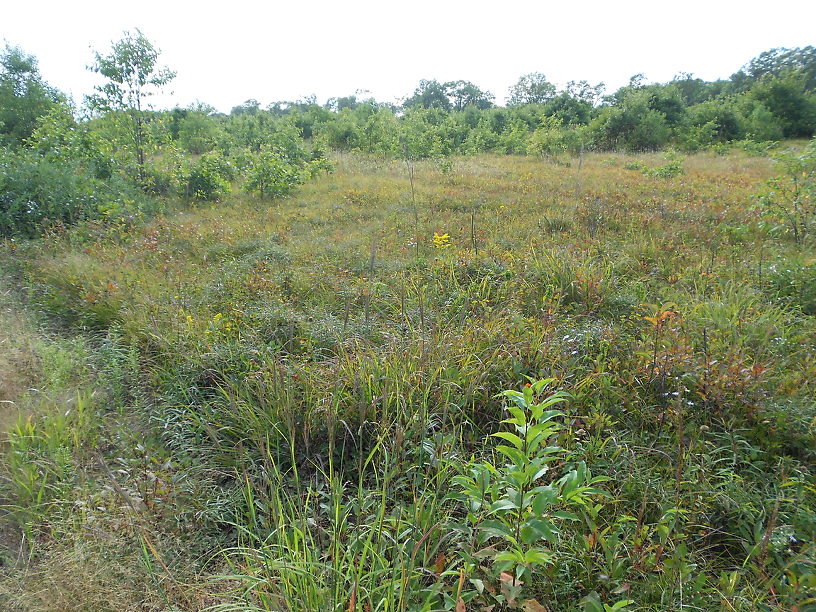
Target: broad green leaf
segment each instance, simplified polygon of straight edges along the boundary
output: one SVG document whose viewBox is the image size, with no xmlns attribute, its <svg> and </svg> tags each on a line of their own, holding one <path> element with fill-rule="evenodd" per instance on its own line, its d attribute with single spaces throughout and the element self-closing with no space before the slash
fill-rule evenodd
<svg viewBox="0 0 816 612">
<path fill-rule="evenodd" d="M 508 398 L 519 408 L 523 410 L 527 409 L 528 405 L 523 394 L 517 391 L 512 390 L 508 390 L 500 394 Z"/>
<path fill-rule="evenodd" d="M 549 465 L 544 465 L 542 466 L 535 466 L 539 468 L 538 469 L 533 475 L 532 477 L 532 481 L 535 481 L 542 477 L 549 469 Z"/>
<path fill-rule="evenodd" d="M 510 405 L 506 407 L 508 411 L 513 417 L 512 419 L 508 419 L 502 422 L 510 422 L 514 423 L 518 425 L 525 425 L 527 422 L 527 415 L 523 406 L 521 408 L 514 406 Z"/>
<path fill-rule="evenodd" d="M 493 503 L 490 507 L 490 513 L 496 512 L 502 510 L 515 510 L 519 509 L 519 505 L 514 501 L 507 498 L 503 498 Z"/>
<path fill-rule="evenodd" d="M 532 509 L 535 514 L 540 515 L 544 514 L 549 506 L 553 505 L 556 501 L 558 496 L 556 488 L 551 487 L 546 487 L 537 495 L 532 504 Z"/>
<path fill-rule="evenodd" d="M 511 550 L 513 551 L 504 551 L 496 555 L 495 559 L 498 561 L 508 561 L 518 563 L 524 563 L 524 557 L 522 551 Z"/>
<path fill-rule="evenodd" d="M 511 528 L 502 522 L 497 520 L 484 520 L 478 527 L 479 530 L 483 532 L 489 537 L 499 537 L 505 539 L 512 536 L 512 532 Z"/>
<path fill-rule="evenodd" d="M 515 446 L 519 450 L 523 449 L 524 444 L 521 438 L 513 433 L 507 432 L 498 432 L 491 434 L 491 436 L 501 438 L 509 442 Z"/>
<path fill-rule="evenodd" d="M 551 516 L 565 520 L 578 521 L 581 519 L 575 514 L 570 512 L 564 511 L 558 511 L 554 513 Z"/>
<path fill-rule="evenodd" d="M 605 604 L 605 612 L 615 612 L 619 610 L 622 610 L 629 605 L 636 602 L 633 600 L 621 600 L 610 606 Z"/>
<path fill-rule="evenodd" d="M 527 463 L 527 457 L 518 449 L 504 445 L 500 445 L 495 449 L 504 455 L 516 466 L 522 470 Z"/>
<path fill-rule="evenodd" d="M 549 521 L 541 519 L 532 519 L 524 523 L 520 531 L 522 541 L 527 545 L 542 539 L 552 542 L 556 540 L 558 531 Z"/>
<path fill-rule="evenodd" d="M 555 378 L 550 377 L 550 378 L 541 379 L 532 383 L 531 388 L 537 393 L 541 392 L 545 388 L 555 381 Z"/>
<path fill-rule="evenodd" d="M 533 564 L 542 565 L 551 563 L 553 560 L 553 556 L 541 549 L 534 548 L 527 551 L 524 556 L 524 562 L 528 564 Z"/>
</svg>

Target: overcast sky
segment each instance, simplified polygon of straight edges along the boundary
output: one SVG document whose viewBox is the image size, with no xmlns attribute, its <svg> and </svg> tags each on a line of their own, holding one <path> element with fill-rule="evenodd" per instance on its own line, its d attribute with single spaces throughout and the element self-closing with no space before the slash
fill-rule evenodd
<svg viewBox="0 0 816 612">
<path fill-rule="evenodd" d="M 627 83 L 631 75 L 643 72 L 650 81 L 665 81 L 683 70 L 706 80 L 727 77 L 760 52 L 775 47 L 816 45 L 816 0 L 778 0 L 774 2 L 708 0 L 594 1 L 572 2 L 503 0 L 498 2 L 431 0 L 403 1 L 266 1 L 196 2 L 176 1 L 4 1 L 0 12 L 0 38 L 37 56 L 45 80 L 79 100 L 93 89 L 97 77 L 85 68 L 93 61 L 92 48 L 105 52 L 124 30 L 138 28 L 162 51 L 160 61 L 178 72 L 165 97 L 153 99 L 157 108 L 203 101 L 224 112 L 252 97 L 265 104 L 316 95 L 319 101 L 368 89 L 377 100 L 392 101 L 410 94 L 421 79 L 469 80 L 490 91 L 502 102 L 508 89 L 523 73 L 541 72 L 558 85 L 570 80 L 604 81 L 609 91 Z"/>
</svg>

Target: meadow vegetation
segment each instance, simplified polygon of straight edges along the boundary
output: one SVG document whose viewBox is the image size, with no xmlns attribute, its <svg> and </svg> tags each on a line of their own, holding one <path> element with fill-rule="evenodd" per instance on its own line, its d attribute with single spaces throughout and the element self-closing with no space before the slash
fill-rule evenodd
<svg viewBox="0 0 816 612">
<path fill-rule="evenodd" d="M 0 491 L 4 520 L 0 604 L 8 610 L 274 610 L 309 611 L 812 610 L 816 604 L 816 388 L 816 227 L 816 143 L 801 139 L 777 144 L 726 136 L 699 150 L 614 151 L 661 148 L 691 124 L 644 148 L 596 138 L 554 150 L 536 128 L 515 130 L 525 149 L 435 150 L 429 129 L 411 131 L 412 112 L 369 115 L 394 124 L 374 140 L 391 148 L 343 147 L 325 135 L 360 106 L 319 125 L 296 123 L 309 113 L 241 110 L 228 120 L 197 111 L 147 115 L 139 155 L 129 141 L 102 137 L 129 108 L 77 123 L 58 109 L 41 120 L 27 144 L 5 150 L 2 260 L 1 400 L 14 411 L 3 446 Z M 454 121 L 458 112 L 500 116 L 462 83 L 446 84 L 450 108 L 416 110 Z M 591 133 L 598 116 L 624 121 L 623 106 L 590 106 L 587 128 L 555 126 L 559 138 Z M 656 134 L 668 113 L 642 107 L 648 126 L 620 133 Z M 55 215 L 26 216 L 26 204 L 51 193 Z M 550 95 L 541 82 L 529 77 L 513 95 Z M 754 81 L 773 93 L 777 80 L 807 79 L 801 71 Z M 414 101 L 433 100 L 434 83 L 425 82 Z M 551 102 L 536 99 L 514 107 L 530 112 Z"/>
</svg>

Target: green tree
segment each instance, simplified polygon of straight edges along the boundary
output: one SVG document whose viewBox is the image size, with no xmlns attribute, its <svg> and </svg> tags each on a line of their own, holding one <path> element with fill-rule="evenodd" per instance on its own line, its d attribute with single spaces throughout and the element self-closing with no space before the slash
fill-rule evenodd
<svg viewBox="0 0 816 612">
<path fill-rule="evenodd" d="M 94 87 L 97 93 L 88 98 L 88 104 L 94 110 L 104 113 L 120 113 L 126 118 L 124 125 L 136 157 L 137 169 L 139 183 L 144 183 L 147 139 L 145 130 L 147 99 L 156 93 L 177 75 L 169 68 L 157 66 L 159 52 L 153 45 L 137 28 L 134 33 L 126 31 L 122 39 L 113 43 L 110 52 L 106 55 L 95 52 L 95 62 L 88 68 L 104 77 L 108 80 L 104 85 Z"/>
<path fill-rule="evenodd" d="M 733 76 L 732 80 L 750 83 L 759 81 L 766 77 L 783 78 L 792 74 L 796 74 L 800 76 L 804 88 L 807 92 L 816 89 L 816 47 L 809 46 L 802 48 L 774 48 L 762 53 L 742 68 L 740 72 Z"/>
<path fill-rule="evenodd" d="M 601 102 L 605 88 L 605 84 L 601 82 L 595 85 L 591 85 L 588 81 L 584 80 L 578 81 L 569 81 L 566 86 L 563 92 L 567 94 L 574 99 L 588 104 L 594 106 Z"/>
<path fill-rule="evenodd" d="M 572 96 L 567 92 L 563 92 L 546 103 L 543 108 L 545 116 L 553 116 L 565 124 L 574 125 L 579 125 L 588 123 L 592 115 L 593 107 L 588 101 Z"/>
<path fill-rule="evenodd" d="M 787 151 L 774 156 L 784 172 L 770 181 L 768 191 L 760 197 L 760 207 L 766 218 L 780 222 L 779 229 L 792 236 L 796 244 L 801 244 L 812 237 L 816 223 L 816 140 L 813 140 L 802 152 Z"/>
<path fill-rule="evenodd" d="M 545 75 L 541 73 L 535 72 L 520 77 L 517 82 L 509 89 L 508 106 L 517 106 L 527 104 L 544 104 L 556 96 L 556 87 L 546 79 Z"/>
<path fill-rule="evenodd" d="M 110 148 L 103 135 L 97 131 L 90 129 L 86 122 L 78 123 L 68 107 L 60 105 L 55 107 L 38 120 L 36 128 L 26 142 L 30 150 L 39 154 L 46 162 L 80 166 L 97 178 L 108 179 L 112 176 L 114 162 Z"/>
<path fill-rule="evenodd" d="M 789 138 L 812 137 L 816 131 L 816 97 L 805 92 L 803 77 L 797 74 L 790 74 L 782 78 L 776 78 L 764 77 L 751 89 L 750 96 L 767 107 L 776 118 L 782 123 L 784 136 Z"/>
<path fill-rule="evenodd" d="M 278 196 L 287 194 L 303 183 L 303 176 L 298 167 L 289 162 L 277 153 L 270 151 L 264 151 L 257 155 L 247 173 L 246 181 L 243 187 L 247 192 L 258 192 L 262 200 L 270 196 Z"/>
<path fill-rule="evenodd" d="M 448 95 L 451 100 L 453 110 L 461 111 L 469 106 L 473 106 L 479 109 L 486 109 L 492 107 L 495 96 L 488 91 L 483 91 L 472 82 L 461 80 L 449 82 L 445 84 L 448 91 Z"/>
<path fill-rule="evenodd" d="M 671 135 L 671 129 L 666 120 L 665 114 L 651 107 L 651 95 L 642 88 L 628 92 L 623 102 L 605 109 L 591 122 L 590 127 L 594 135 L 593 139 L 604 149 L 623 149 L 629 151 L 643 151 L 656 150 L 665 145 Z"/>
<path fill-rule="evenodd" d="M 36 58 L 23 52 L 20 48 L 7 45 L 0 57 L 0 144 L 4 141 L 18 145 L 30 137 L 36 126 L 38 118 L 46 114 L 65 99 L 56 89 L 47 85 L 42 79 L 39 73 Z"/>
<path fill-rule="evenodd" d="M 230 112 L 230 116 L 236 116 L 244 114 L 257 115 L 260 110 L 260 102 L 254 99 L 249 99 L 243 103 L 232 108 Z"/>
<path fill-rule="evenodd" d="M 425 80 L 423 79 L 415 90 L 413 95 L 406 99 L 403 105 L 406 108 L 413 108 L 417 107 L 442 109 L 447 111 L 451 110 L 452 105 L 448 95 L 448 89 L 447 84 L 443 84 L 436 80 Z"/>
<path fill-rule="evenodd" d="M 713 138 L 722 142 L 743 138 L 744 132 L 734 102 L 728 99 L 713 99 L 688 108 L 687 125 L 698 128 L 710 124 Z"/>
<path fill-rule="evenodd" d="M 201 154 L 212 150 L 220 138 L 221 130 L 216 118 L 212 117 L 206 110 L 190 109 L 184 118 L 179 121 L 178 128 L 178 140 L 182 147 L 193 154 Z"/>
</svg>

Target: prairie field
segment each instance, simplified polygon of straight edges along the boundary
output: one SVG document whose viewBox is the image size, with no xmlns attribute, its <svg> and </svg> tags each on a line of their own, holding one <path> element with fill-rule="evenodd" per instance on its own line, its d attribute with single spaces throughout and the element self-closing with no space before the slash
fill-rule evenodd
<svg viewBox="0 0 816 612">
<path fill-rule="evenodd" d="M 4 514 L 0 608 L 11 610 L 182 610 L 401 611 L 816 610 L 816 255 L 811 245 L 770 230 L 758 207 L 778 169 L 769 157 L 735 149 L 728 154 L 588 153 L 579 157 L 487 155 L 416 161 L 332 152 L 333 172 L 320 174 L 287 197 L 265 200 L 232 189 L 220 202 L 170 207 L 153 219 L 121 216 L 56 227 L 37 240 L 7 239 L 0 255 L 4 276 L 0 306 L 0 421 L 7 423 L 0 493 Z"/>
</svg>

